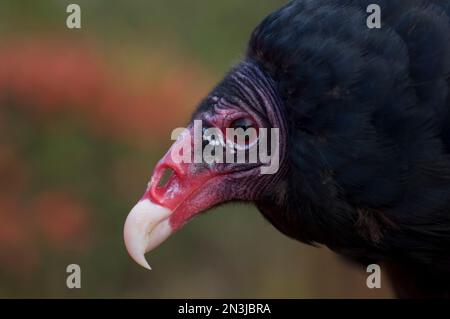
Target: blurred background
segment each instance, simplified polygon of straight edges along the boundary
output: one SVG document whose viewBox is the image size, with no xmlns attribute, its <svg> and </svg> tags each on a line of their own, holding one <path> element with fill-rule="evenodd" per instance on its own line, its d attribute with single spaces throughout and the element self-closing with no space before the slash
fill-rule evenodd
<svg viewBox="0 0 450 319">
<path fill-rule="evenodd" d="M 199 0 L 132 0 L 73 0 L 1 0 L 0 9 L 0 298 L 83 298 L 388 298 L 392 296 L 387 280 L 382 280 L 382 289 L 367 289 L 365 269 L 348 264 L 325 248 L 312 248 L 286 238 L 273 228 L 252 206 L 228 205 L 196 219 L 147 257 L 154 269 L 151 273 L 136 264 L 127 256 L 122 237 L 123 224 L 130 209 L 143 194 L 155 163 L 171 143 L 170 134 L 173 129 L 187 124 L 190 113 L 227 70 L 242 57 L 251 31 L 263 17 L 285 2 L 281 0 L 233 0 L 221 1 Z M 73 263 L 80 264 L 82 272 L 82 288 L 70 290 L 66 286 L 66 266 Z M 66 6 L 73 2 L 81 5 L 82 29 L 66 28 Z"/>
</svg>

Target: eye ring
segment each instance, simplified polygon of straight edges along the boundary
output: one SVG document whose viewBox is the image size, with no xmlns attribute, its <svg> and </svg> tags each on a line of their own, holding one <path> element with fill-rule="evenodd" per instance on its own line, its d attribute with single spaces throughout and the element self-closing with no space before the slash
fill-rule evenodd
<svg viewBox="0 0 450 319">
<path fill-rule="evenodd" d="M 236 119 L 230 123 L 229 128 L 234 130 L 234 137 L 230 140 L 230 136 L 226 135 L 227 143 L 230 143 L 234 148 L 239 149 L 247 149 L 254 146 L 258 139 L 258 134 L 257 125 L 253 119 L 248 117 L 241 117 Z M 240 137 L 244 140 L 238 138 Z"/>
</svg>

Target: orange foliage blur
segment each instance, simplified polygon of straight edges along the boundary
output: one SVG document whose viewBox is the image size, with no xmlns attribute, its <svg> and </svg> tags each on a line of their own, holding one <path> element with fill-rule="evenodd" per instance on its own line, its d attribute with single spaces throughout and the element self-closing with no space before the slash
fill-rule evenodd
<svg viewBox="0 0 450 319">
<path fill-rule="evenodd" d="M 122 74 L 118 74 L 101 53 L 85 42 L 71 42 L 54 38 L 38 39 L 9 40 L 0 45 L 0 270 L 21 274 L 29 273 L 39 267 L 42 250 L 48 248 L 62 253 L 88 249 L 89 233 L 93 232 L 93 217 L 87 203 L 62 190 L 36 190 L 31 195 L 29 190 L 34 175 L 26 158 L 22 158 L 12 141 L 8 139 L 8 129 L 14 126 L 1 110 L 5 106 L 20 107 L 20 113 L 32 121 L 41 121 L 45 124 L 56 122 L 61 114 L 73 114 L 86 123 L 93 134 L 99 133 L 140 145 L 161 139 L 170 139 L 170 131 L 177 125 L 185 123 L 196 102 L 206 91 L 209 82 L 196 67 L 177 66 L 173 61 L 154 61 L 155 66 L 165 63 L 170 64 L 172 71 L 160 80 L 152 79 L 152 85 L 131 85 Z"/>
<path fill-rule="evenodd" d="M 21 205 L 19 200 L 2 196 L 0 199 L 0 270 L 7 270 L 12 271 L 17 274 L 24 274 L 29 272 L 37 267 L 40 259 L 40 255 L 34 231 L 32 225 L 27 218 L 26 209 Z"/>
<path fill-rule="evenodd" d="M 102 55 L 86 43 L 74 43 L 58 39 L 30 39 L 21 41 L 14 41 L 0 47 L 0 100 L 8 94 L 20 99 L 21 103 L 30 108 L 34 116 L 41 116 L 67 109 L 84 116 L 93 128 L 116 135 L 132 135 L 139 138 L 150 135 L 169 138 L 168 134 L 173 128 L 174 123 L 186 123 L 188 116 L 209 85 L 205 72 L 197 71 L 198 67 L 191 67 L 180 64 L 178 68 L 175 61 L 155 61 L 155 67 L 165 62 L 175 71 L 144 90 L 128 86 L 127 79 L 115 74 L 113 68 L 103 62 Z"/>
<path fill-rule="evenodd" d="M 56 192 L 48 192 L 40 194 L 31 202 L 31 209 L 33 212 L 33 217 L 36 221 L 37 230 L 50 245 L 55 248 L 63 251 L 72 250 L 83 248 L 88 232 L 89 220 L 87 208 L 81 203 L 67 194 L 55 191 Z"/>
</svg>

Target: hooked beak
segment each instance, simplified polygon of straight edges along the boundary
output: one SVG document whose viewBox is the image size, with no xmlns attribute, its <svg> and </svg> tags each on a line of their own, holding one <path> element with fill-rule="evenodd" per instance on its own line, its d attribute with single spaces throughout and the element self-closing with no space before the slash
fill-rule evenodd
<svg viewBox="0 0 450 319">
<path fill-rule="evenodd" d="M 151 269 L 145 258 L 145 253 L 155 248 L 181 227 L 195 215 L 222 201 L 223 197 L 219 190 L 221 177 L 217 174 L 199 164 L 175 162 L 172 157 L 172 150 L 180 146 L 180 143 L 186 143 L 185 139 L 190 138 L 190 134 L 184 134 L 176 141 L 168 152 L 157 164 L 147 190 L 141 200 L 136 204 L 127 217 L 124 228 L 124 241 L 129 255 L 139 264 L 147 269 Z M 162 178 L 167 168 L 173 173 L 165 184 L 161 185 Z"/>
<path fill-rule="evenodd" d="M 124 239 L 127 250 L 132 258 L 140 265 L 150 270 L 152 269 L 144 257 L 145 253 L 153 249 L 170 236 L 173 231 L 169 223 L 168 218 L 172 213 L 172 211 L 166 208 L 156 204 L 147 199 L 143 199 L 135 205 L 129 214 L 126 220 L 124 230 Z"/>
</svg>

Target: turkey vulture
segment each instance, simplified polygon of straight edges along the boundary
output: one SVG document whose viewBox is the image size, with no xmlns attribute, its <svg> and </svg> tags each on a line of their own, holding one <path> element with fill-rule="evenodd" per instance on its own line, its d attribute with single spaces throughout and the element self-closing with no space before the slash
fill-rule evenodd
<svg viewBox="0 0 450 319">
<path fill-rule="evenodd" d="M 274 174 L 261 174 L 261 163 L 175 163 L 169 151 L 158 163 L 144 196 L 130 213 L 125 224 L 124 236 L 128 252 L 140 264 L 149 268 L 144 256 L 194 216 L 216 205 L 231 201 L 253 202 L 264 216 L 281 232 L 304 243 L 315 245 L 325 245 L 342 256 L 358 263 L 380 263 L 390 276 L 399 297 L 450 297 L 450 0 L 297 0 L 290 2 L 264 19 L 252 34 L 245 57 L 225 77 L 200 104 L 191 120 L 201 121 L 204 128 L 279 128 L 279 170 Z M 368 28 L 368 6 L 375 2 L 381 9 L 381 28 Z M 175 172 L 164 185 L 160 181 L 166 168 Z M 172 147 L 176 147 L 188 134 L 184 134 Z M 193 128 L 192 121 L 188 127 L 189 133 Z"/>
</svg>

